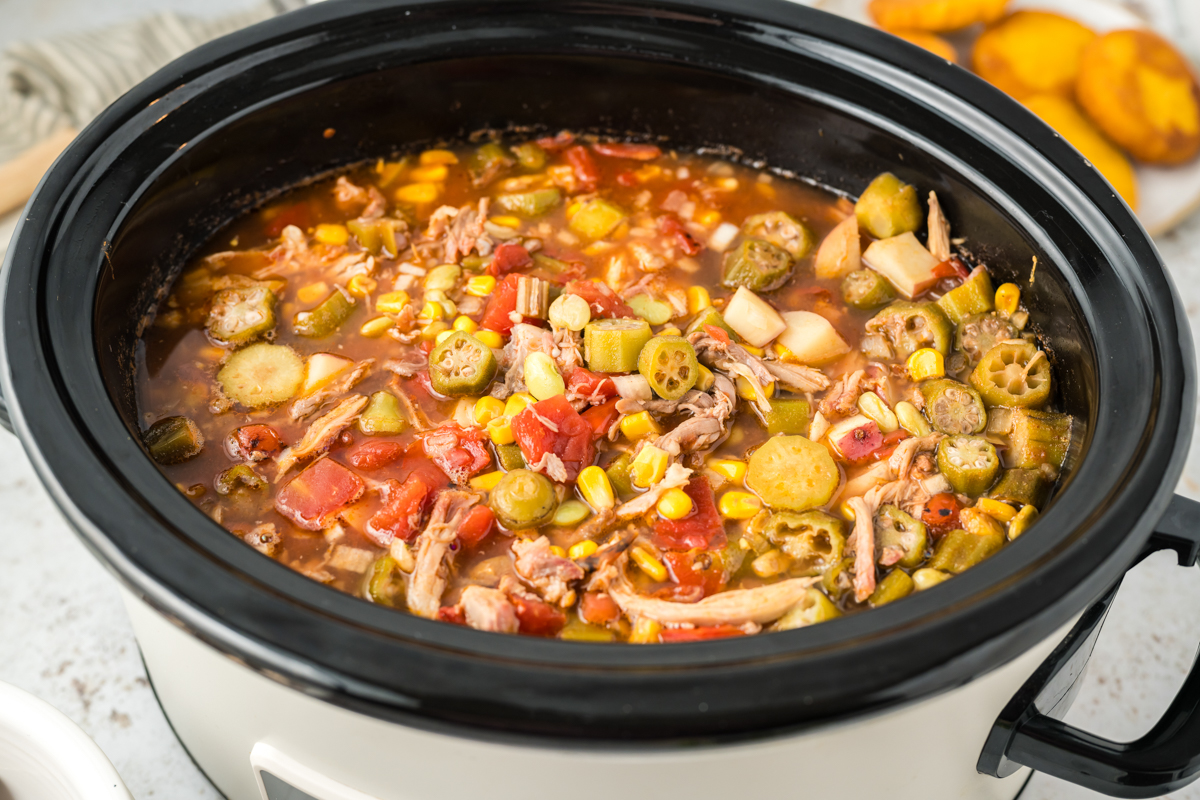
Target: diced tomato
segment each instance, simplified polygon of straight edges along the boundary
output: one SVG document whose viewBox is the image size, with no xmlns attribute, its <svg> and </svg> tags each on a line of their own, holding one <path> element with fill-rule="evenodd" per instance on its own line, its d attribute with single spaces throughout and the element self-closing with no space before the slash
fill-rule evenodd
<svg viewBox="0 0 1200 800">
<path fill-rule="evenodd" d="M 965 280 L 969 275 L 969 271 L 958 257 L 951 257 L 951 258 L 938 264 L 933 268 L 932 273 L 936 278 L 957 278 Z"/>
<path fill-rule="evenodd" d="M 846 462 L 852 464 L 860 464 L 868 460 L 883 444 L 883 436 L 875 421 L 869 421 L 857 427 L 842 433 L 835 438 L 831 437 L 829 441 L 838 455 Z"/>
<path fill-rule="evenodd" d="M 268 425 L 245 425 L 232 432 L 226 442 L 226 449 L 228 454 L 235 459 L 246 461 L 258 461 L 278 455 L 281 451 L 282 447 L 280 436 L 275 429 Z"/>
<path fill-rule="evenodd" d="M 666 235 L 671 236 L 680 247 L 687 255 L 692 256 L 699 254 L 704 247 L 692 235 L 675 215 L 669 214 L 658 217 L 657 222 L 660 231 Z"/>
<path fill-rule="evenodd" d="M 592 426 L 573 408 L 563 395 L 557 395 L 546 400 L 540 401 L 516 415 L 512 420 L 511 427 L 526 463 L 531 465 L 539 463 L 548 452 L 556 455 L 563 463 L 568 481 L 574 481 L 582 469 L 593 462 L 595 451 Z M 558 429 L 553 431 L 543 423 L 542 418 Z"/>
<path fill-rule="evenodd" d="M 594 318 L 631 318 L 636 316 L 633 310 L 621 300 L 611 288 L 600 282 L 588 280 L 577 280 L 564 285 L 563 293 L 579 295 L 589 304 Z"/>
<path fill-rule="evenodd" d="M 665 551 L 663 557 L 673 580 L 681 587 L 698 587 L 703 591 L 701 598 L 721 592 L 728 580 L 728 576 L 723 562 L 719 554 L 700 550 L 692 550 L 687 552 Z"/>
<path fill-rule="evenodd" d="M 319 530 L 327 526 L 337 512 L 357 500 L 365 492 L 365 485 L 360 477 L 347 468 L 329 458 L 321 458 L 307 467 L 279 491 L 275 500 L 275 509 L 299 527 L 309 530 Z"/>
<path fill-rule="evenodd" d="M 568 148 L 565 153 L 565 157 L 572 168 L 581 188 L 586 191 L 595 191 L 600 178 L 600 172 L 590 150 L 582 145 L 575 145 Z"/>
<path fill-rule="evenodd" d="M 614 398 L 598 406 L 593 406 L 582 412 L 581 416 L 590 426 L 596 439 L 606 436 L 620 415 L 616 407 L 619 400 Z"/>
<path fill-rule="evenodd" d="M 566 383 L 567 389 L 580 398 L 588 398 L 593 397 L 605 399 L 616 397 L 617 393 L 616 386 L 608 375 L 597 373 L 581 367 L 576 367 L 567 378 Z"/>
<path fill-rule="evenodd" d="M 718 625 L 720 626 L 699 627 L 687 629 L 663 629 L 660 633 L 660 641 L 664 643 L 674 643 L 693 642 L 746 635 L 744 631 L 732 625 Z"/>
<path fill-rule="evenodd" d="M 902 429 L 898 429 L 887 434 L 883 435 L 880 449 L 873 454 L 874 458 L 881 461 L 889 458 L 894 452 L 900 442 L 910 437 L 909 433 Z"/>
<path fill-rule="evenodd" d="M 479 505 L 474 507 L 460 525 L 458 531 L 458 539 L 466 547 L 474 547 L 487 538 L 494 528 L 495 516 L 489 507 L 484 505 Z"/>
<path fill-rule="evenodd" d="M 608 594 L 597 592 L 587 592 L 582 596 L 579 612 L 582 619 L 586 622 L 596 625 L 602 625 L 618 619 L 621 613 L 618 605 Z"/>
<path fill-rule="evenodd" d="M 455 483 L 462 484 L 491 463 L 491 457 L 485 446 L 482 430 L 474 427 L 464 428 L 452 422 L 446 423 L 421 436 L 424 453 Z"/>
<path fill-rule="evenodd" d="M 728 345 L 732 343 L 727 331 L 722 328 L 712 325 L 705 324 L 704 329 L 705 333 L 710 337 L 726 345 Z"/>
<path fill-rule="evenodd" d="M 566 616 L 562 611 L 540 600 L 524 594 L 514 593 L 510 596 L 519 624 L 519 632 L 528 635 L 548 637 L 556 635 L 566 624 Z"/>
<path fill-rule="evenodd" d="M 418 348 L 424 352 L 427 357 L 432 351 L 435 346 L 435 342 L 431 340 L 426 340 L 418 343 Z"/>
<path fill-rule="evenodd" d="M 488 274 L 495 276 L 507 275 L 512 272 L 529 267 L 533 264 L 533 260 L 528 250 L 519 244 L 506 244 L 500 245 L 495 249 L 492 260 L 488 267 Z"/>
<path fill-rule="evenodd" d="M 399 442 L 388 440 L 371 440 L 363 443 L 348 454 L 348 459 L 355 468 L 366 470 L 378 469 L 393 463 L 404 456 L 407 448 Z"/>
<path fill-rule="evenodd" d="M 922 521 L 936 537 L 960 528 L 959 514 L 963 507 L 954 493 L 942 493 L 932 496 L 924 507 L 922 514 Z"/>
<path fill-rule="evenodd" d="M 466 626 L 465 611 L 461 606 L 444 606 L 438 609 L 437 620 L 453 624 Z"/>
<path fill-rule="evenodd" d="M 662 151 L 658 146 L 647 144 L 623 143 L 597 143 L 592 145 L 592 149 L 602 156 L 631 159 L 641 161 L 647 161 L 655 159 L 662 155 Z"/>
<path fill-rule="evenodd" d="M 421 529 L 422 518 L 431 503 L 435 489 L 425 482 L 419 474 L 413 472 L 404 483 L 393 479 L 386 481 L 379 490 L 383 500 L 383 507 L 366 524 L 366 534 L 381 547 L 388 547 L 395 537 L 410 542 Z"/>
<path fill-rule="evenodd" d="M 504 335 L 510 335 L 514 323 L 511 316 L 516 309 L 518 285 L 518 276 L 514 274 L 508 274 L 496 284 L 494 292 L 485 309 L 480 323 L 480 327 L 498 332 Z M 540 319 L 525 316 L 524 321 L 531 324 L 545 325 Z"/>
<path fill-rule="evenodd" d="M 576 138 L 573 133 L 564 130 L 552 137 L 543 137 L 536 140 L 537 144 L 544 149 L 551 152 L 557 152 L 573 144 Z"/>
<path fill-rule="evenodd" d="M 285 228 L 289 226 L 294 226 L 305 229 L 312 225 L 312 215 L 308 202 L 303 201 L 283 208 L 268 221 L 265 230 L 267 236 L 272 238 L 280 236 Z"/>
<path fill-rule="evenodd" d="M 616 176 L 616 182 L 622 186 L 631 188 L 638 185 L 639 182 L 637 177 L 633 172 L 623 171 Z"/>
<path fill-rule="evenodd" d="M 693 476 L 684 490 L 693 501 L 693 508 L 689 515 L 679 520 L 656 518 L 654 531 L 660 547 L 671 550 L 718 549 L 726 545 L 726 537 L 723 522 L 716 507 L 713 491 L 705 476 Z"/>
</svg>

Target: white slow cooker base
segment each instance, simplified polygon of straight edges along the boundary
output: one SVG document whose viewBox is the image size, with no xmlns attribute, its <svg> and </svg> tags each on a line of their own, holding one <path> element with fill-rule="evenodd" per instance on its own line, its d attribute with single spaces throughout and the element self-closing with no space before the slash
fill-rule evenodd
<svg viewBox="0 0 1200 800">
<path fill-rule="evenodd" d="M 891 711 L 812 732 L 744 744 L 639 753 L 503 745 L 431 733 L 359 714 L 311 697 L 261 675 L 191 636 L 127 591 L 122 592 L 156 693 L 176 733 L 203 771 L 230 800 L 262 799 L 258 769 L 264 768 L 319 800 L 445 800 L 486 797 L 490 800 L 558 800 L 568 793 L 576 800 L 611 800 L 615 792 L 628 800 L 674 797 L 886 797 L 890 800 L 1013 800 L 1027 781 L 1026 769 L 1005 780 L 979 774 L 975 768 L 984 739 L 1002 708 L 1069 630 L 1068 625 L 1003 667 L 952 691 Z"/>
</svg>

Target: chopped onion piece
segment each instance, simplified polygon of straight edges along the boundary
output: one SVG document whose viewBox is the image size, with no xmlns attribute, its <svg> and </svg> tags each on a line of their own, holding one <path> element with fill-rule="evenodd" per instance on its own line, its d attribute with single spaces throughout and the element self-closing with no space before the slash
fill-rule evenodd
<svg viewBox="0 0 1200 800">
<path fill-rule="evenodd" d="M 621 397 L 626 400 L 649 401 L 653 399 L 653 392 L 647 379 L 639 373 L 625 375 L 613 375 L 611 379 Z"/>
<path fill-rule="evenodd" d="M 717 252 L 724 252 L 732 243 L 740 231 L 739 227 L 728 222 L 725 222 L 718 226 L 709 240 L 709 248 Z"/>
</svg>

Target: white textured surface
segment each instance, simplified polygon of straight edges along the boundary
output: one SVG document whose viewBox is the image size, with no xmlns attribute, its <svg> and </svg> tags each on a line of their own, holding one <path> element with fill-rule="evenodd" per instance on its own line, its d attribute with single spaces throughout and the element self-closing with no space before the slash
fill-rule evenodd
<svg viewBox="0 0 1200 800">
<path fill-rule="evenodd" d="M 67 529 L 37 480 L 14 437 L 0 432 L 0 505 L 6 518 L 0 537 L 0 677 L 48 701 L 81 725 L 108 755 L 137 799 L 205 800 L 219 797 L 176 742 L 151 692 L 113 579 Z M 1193 659 L 1200 636 L 1200 581 L 1194 570 L 1181 570 L 1163 553 L 1130 573 L 1102 636 L 1083 689 L 1066 721 L 1115 740 L 1133 738 L 1147 731 L 1172 698 Z M 81 27 L 81 18 L 92 26 L 161 7 L 205 14 L 252 4 L 244 0 L 38 0 L 0 0 L 0 42 Z M 1159 246 L 1183 298 L 1193 329 L 1200 329 L 1200 217 L 1193 217 L 1176 231 L 1159 239 Z M 1035 776 L 1022 800 L 1083 800 L 1097 795 L 1043 776 Z M 1200 447 L 1193 445 L 1180 492 L 1200 500 Z M 1170 795 L 1177 800 L 1200 800 L 1200 785 Z M 11 220 L 0 221 L 0 252 L 11 234 Z"/>
</svg>

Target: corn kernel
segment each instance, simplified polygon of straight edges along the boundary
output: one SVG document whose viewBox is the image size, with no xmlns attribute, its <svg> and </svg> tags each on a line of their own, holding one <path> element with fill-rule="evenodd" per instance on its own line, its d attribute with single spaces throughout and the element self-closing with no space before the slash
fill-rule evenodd
<svg viewBox="0 0 1200 800">
<path fill-rule="evenodd" d="M 598 549 L 598 544 L 591 540 L 583 540 L 572 545 L 568 551 L 568 557 L 574 560 L 585 558 L 595 553 Z"/>
<path fill-rule="evenodd" d="M 751 518 L 762 509 L 762 501 L 756 495 L 740 491 L 730 491 L 723 494 L 718 505 L 721 516 L 727 519 L 742 520 Z"/>
<path fill-rule="evenodd" d="M 1012 283 L 1006 283 L 998 287 L 995 294 L 995 303 L 996 309 L 1003 317 L 1009 317 L 1017 311 L 1020 299 L 1020 290 L 1018 286 Z"/>
<path fill-rule="evenodd" d="M 536 351 L 531 353 L 525 358 L 524 365 L 523 378 L 531 394 L 540 401 L 564 394 L 566 390 L 565 381 L 559 373 L 553 358 L 542 352 Z"/>
<path fill-rule="evenodd" d="M 605 471 L 598 466 L 592 465 L 583 469 L 577 478 L 577 486 L 585 501 L 597 511 L 614 508 L 615 503 L 615 497 L 612 485 Z"/>
<path fill-rule="evenodd" d="M 503 347 L 503 337 L 497 332 L 489 330 L 477 330 L 474 335 L 478 340 L 490 348 L 497 349 Z"/>
<path fill-rule="evenodd" d="M 747 470 L 747 463 L 743 461 L 732 459 L 717 459 L 708 463 L 709 468 L 729 481 L 735 483 L 742 483 L 745 477 Z"/>
<path fill-rule="evenodd" d="M 944 377 L 945 371 L 944 356 L 937 350 L 930 348 L 921 348 L 912 353 L 907 361 L 907 368 L 913 381 L 918 381 Z"/>
<path fill-rule="evenodd" d="M 660 623 L 647 617 L 640 617 L 637 621 L 631 634 L 628 641 L 635 644 L 645 644 L 658 643 L 662 627 Z"/>
<path fill-rule="evenodd" d="M 747 401 L 752 402 L 756 400 L 757 396 L 754 390 L 754 385 L 746 378 L 742 376 L 737 376 L 735 380 L 735 385 L 738 396 Z M 771 398 L 775 392 L 775 382 L 773 381 L 762 387 L 762 392 L 767 398 Z"/>
<path fill-rule="evenodd" d="M 578 212 L 582 205 L 579 201 L 571 203 L 566 209 L 565 214 L 568 221 Z"/>
<path fill-rule="evenodd" d="M 630 549 L 630 557 L 645 574 L 656 581 L 665 581 L 668 576 L 666 568 L 660 560 L 641 546 L 635 546 Z"/>
<path fill-rule="evenodd" d="M 465 291 L 468 295 L 484 298 L 489 297 L 495 289 L 496 283 L 495 277 L 491 276 L 474 276 L 469 278 L 466 284 Z"/>
<path fill-rule="evenodd" d="M 381 316 L 372 319 L 363 324 L 360 329 L 360 335 L 369 338 L 377 338 L 381 336 L 388 330 L 393 327 L 394 323 L 389 317 Z"/>
<path fill-rule="evenodd" d="M 367 297 L 374 293 L 377 287 L 377 282 L 373 279 L 366 275 L 359 274 L 352 277 L 347 284 L 347 290 L 351 295 L 362 298 Z"/>
<path fill-rule="evenodd" d="M 673 488 L 663 494 L 656 506 L 659 514 L 668 519 L 675 520 L 682 519 L 692 512 L 694 504 L 691 498 L 682 489 Z"/>
<path fill-rule="evenodd" d="M 682 332 L 679 328 L 673 325 L 671 325 L 658 331 L 656 335 L 659 336 L 681 336 Z"/>
<path fill-rule="evenodd" d="M 474 334 L 478 329 L 478 324 L 469 317 L 461 315 L 454 320 L 453 325 L 454 330 L 464 332 L 470 334 Z"/>
<path fill-rule="evenodd" d="M 349 238 L 349 231 L 345 226 L 338 224 L 327 224 L 323 223 L 316 226 L 313 236 L 318 242 L 329 245 L 342 245 L 346 244 Z"/>
<path fill-rule="evenodd" d="M 852 522 L 855 520 L 855 513 L 852 505 L 847 501 L 843 501 L 837 505 L 838 512 L 845 520 Z"/>
<path fill-rule="evenodd" d="M 706 228 L 711 228 L 720 223 L 722 216 L 717 210 L 707 210 L 696 214 L 695 221 Z"/>
<path fill-rule="evenodd" d="M 991 498 L 980 498 L 976 503 L 976 507 L 988 515 L 1000 522 L 1006 524 L 1017 516 L 1017 510 L 1008 504 Z"/>
<path fill-rule="evenodd" d="M 219 361 L 227 355 L 227 351 L 223 348 L 217 347 L 206 347 L 201 349 L 200 354 L 205 360 L 214 361 Z"/>
<path fill-rule="evenodd" d="M 407 293 L 402 291 L 394 291 L 380 295 L 376 300 L 376 308 L 379 312 L 391 314 L 399 313 L 409 304 L 410 299 Z"/>
<path fill-rule="evenodd" d="M 567 558 L 567 551 L 560 546 L 552 545 L 550 548 L 552 554 L 561 558 Z"/>
<path fill-rule="evenodd" d="M 623 417 L 620 422 L 620 428 L 625 437 L 631 441 L 636 441 L 651 434 L 658 435 L 662 434 L 662 429 L 647 410 Z"/>
<path fill-rule="evenodd" d="M 426 204 L 434 202 L 437 198 L 440 192 L 439 188 L 433 183 L 414 183 L 400 187 L 395 194 L 395 199 L 400 202 L 411 204 Z"/>
<path fill-rule="evenodd" d="M 742 342 L 741 346 L 749 352 L 750 354 L 760 358 L 765 355 L 765 349 L 751 345 L 746 342 Z"/>
<path fill-rule="evenodd" d="M 499 417 L 492 420 L 487 424 L 486 429 L 489 437 L 492 442 L 497 445 L 509 445 L 515 443 L 515 436 L 511 427 L 511 420 L 507 417 Z"/>
<path fill-rule="evenodd" d="M 486 492 L 490 492 L 498 484 L 505 474 L 503 471 L 497 470 L 476 476 L 470 479 L 470 486 L 477 491 Z"/>
<path fill-rule="evenodd" d="M 497 225 L 512 228 L 519 228 L 521 224 L 521 220 L 517 217 L 509 215 L 493 216 L 490 221 Z"/>
<path fill-rule="evenodd" d="M 662 480 L 669 466 L 670 456 L 665 450 L 653 445 L 645 445 L 630 463 L 630 478 L 634 486 L 645 489 Z"/>
<path fill-rule="evenodd" d="M 552 521 L 555 526 L 564 527 L 573 527 L 581 523 L 589 517 L 592 512 L 584 503 L 577 500 L 568 500 L 560 504 L 553 517 Z"/>
<path fill-rule="evenodd" d="M 876 423 L 882 433 L 890 433 L 900 428 L 897 416 L 875 392 L 867 391 L 860 395 L 857 405 L 862 413 Z"/>
<path fill-rule="evenodd" d="M 436 334 L 435 339 L 435 344 L 440 344 L 452 335 L 455 331 L 452 329 L 443 330 Z"/>
<path fill-rule="evenodd" d="M 328 292 L 328 285 L 324 282 L 318 282 L 306 285 L 298 289 L 296 295 L 298 301 L 306 305 L 318 302 L 324 298 Z"/>
<path fill-rule="evenodd" d="M 788 556 L 778 549 L 773 548 L 754 559 L 751 565 L 752 571 L 761 578 L 770 578 L 785 572 L 790 566 L 790 560 Z"/>
<path fill-rule="evenodd" d="M 481 426 L 485 426 L 493 420 L 504 415 L 504 402 L 496 398 L 489 396 L 478 398 L 473 409 L 473 416 L 476 423 Z"/>
<path fill-rule="evenodd" d="M 436 302 L 428 301 L 423 304 L 422 310 L 418 316 L 418 322 L 425 324 L 435 321 L 443 320 L 445 316 L 445 310 L 441 304 Z"/>
<path fill-rule="evenodd" d="M 419 162 L 421 166 L 430 166 L 455 164 L 459 163 L 457 156 L 451 151 L 443 149 L 431 149 L 421 153 L 419 157 Z"/>
<path fill-rule="evenodd" d="M 774 343 L 772 347 L 778 358 L 783 361 L 791 363 L 800 363 L 792 351 L 780 343 Z"/>
<path fill-rule="evenodd" d="M 515 416 L 537 401 L 532 395 L 526 392 L 518 392 L 510 396 L 505 403 L 504 415 L 510 418 Z"/>
<path fill-rule="evenodd" d="M 437 320 L 429 323 L 420 329 L 420 339 L 427 341 L 436 341 L 439 334 L 449 330 L 449 325 L 443 321 Z"/>
<path fill-rule="evenodd" d="M 691 286 L 686 291 L 688 314 L 696 314 L 703 310 L 712 306 L 710 294 L 706 288 L 701 286 Z"/>
<path fill-rule="evenodd" d="M 432 165 L 414 168 L 410 174 L 410 178 L 415 182 L 422 183 L 436 183 L 446 180 L 449 171 L 445 165 Z"/>
<path fill-rule="evenodd" d="M 931 434 L 932 429 L 921 413 L 909 401 L 901 401 L 896 405 L 895 412 L 899 425 L 906 431 L 914 436 L 921 437 Z"/>
<path fill-rule="evenodd" d="M 715 384 L 715 377 L 711 370 L 701 364 L 698 367 L 698 376 L 695 388 L 702 392 L 706 392 L 712 389 Z"/>
</svg>

